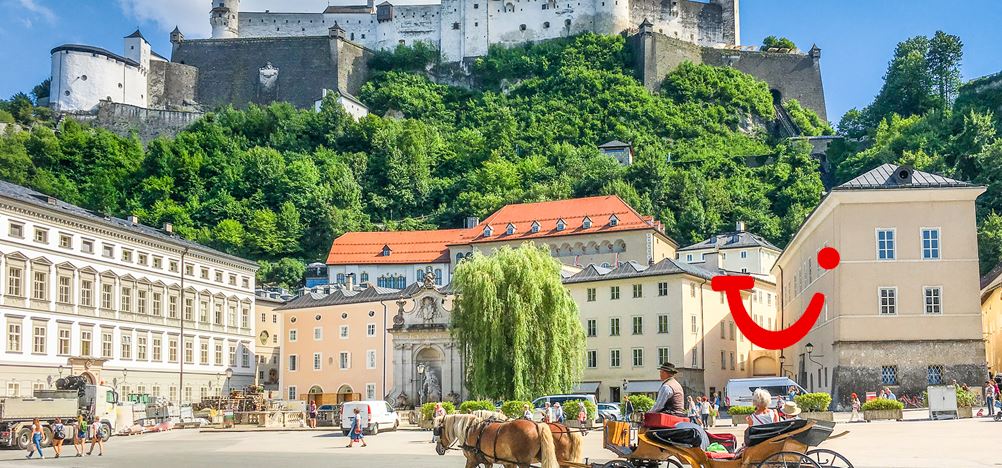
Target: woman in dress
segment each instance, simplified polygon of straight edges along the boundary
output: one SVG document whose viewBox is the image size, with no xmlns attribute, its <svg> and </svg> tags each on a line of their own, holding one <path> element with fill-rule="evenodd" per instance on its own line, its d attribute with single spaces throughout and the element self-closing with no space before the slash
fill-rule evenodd
<svg viewBox="0 0 1002 468">
<path fill-rule="evenodd" d="M 347 448 L 352 448 L 355 442 L 361 442 L 362 447 L 368 446 L 364 440 L 364 437 L 359 409 L 355 408 L 353 411 L 354 415 L 352 418 L 352 423 L 349 434 L 350 440 Z"/>
<path fill-rule="evenodd" d="M 749 426 L 754 426 L 774 423 L 779 421 L 778 411 L 769 408 L 772 398 L 770 393 L 767 390 L 759 388 L 753 394 L 752 401 L 755 408 L 754 412 L 746 417 L 747 422 Z"/>
</svg>

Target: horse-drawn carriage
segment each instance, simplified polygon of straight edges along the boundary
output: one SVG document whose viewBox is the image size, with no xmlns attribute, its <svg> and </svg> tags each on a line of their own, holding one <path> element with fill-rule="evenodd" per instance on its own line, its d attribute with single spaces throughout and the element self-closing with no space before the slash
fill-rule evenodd
<svg viewBox="0 0 1002 468">
<path fill-rule="evenodd" d="M 525 420 L 507 423 L 491 419 L 480 419 L 467 415 L 450 415 L 448 423 L 435 425 L 441 436 L 438 447 L 439 455 L 450 449 L 464 450 L 468 468 L 501 464 L 507 467 L 580 468 L 657 468 L 665 465 L 669 468 L 851 468 L 852 464 L 842 455 L 832 450 L 813 448 L 831 436 L 834 424 L 811 420 L 787 420 L 776 423 L 750 427 L 745 431 L 745 446 L 739 448 L 737 438 L 730 434 L 712 434 L 690 424 L 670 425 L 666 427 L 634 427 L 633 422 L 605 421 L 603 428 L 603 446 L 620 458 L 604 463 L 585 463 L 581 458 L 581 436 L 563 425 L 536 423 Z M 713 444 L 717 451 L 706 451 Z"/>
</svg>

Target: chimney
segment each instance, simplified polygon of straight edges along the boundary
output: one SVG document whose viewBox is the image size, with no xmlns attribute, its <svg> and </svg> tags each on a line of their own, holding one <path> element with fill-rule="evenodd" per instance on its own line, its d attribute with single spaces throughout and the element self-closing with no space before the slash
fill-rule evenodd
<svg viewBox="0 0 1002 468">
<path fill-rule="evenodd" d="M 739 232 L 745 232 L 746 230 L 746 225 L 744 221 L 737 221 L 736 224 L 736 231 Z"/>
<path fill-rule="evenodd" d="M 480 222 L 479 218 L 475 217 L 466 217 L 464 227 L 467 228 L 472 228 L 477 226 Z"/>
<path fill-rule="evenodd" d="M 171 234 L 173 234 L 173 227 L 172 223 L 166 221 L 163 225 L 163 229 L 166 233 Z"/>
<path fill-rule="evenodd" d="M 139 223 L 139 219 L 137 215 L 133 214 L 128 217 L 128 221 L 133 225 L 138 225 Z"/>
<path fill-rule="evenodd" d="M 58 200 L 54 197 L 51 196 L 47 196 L 46 200 L 49 205 L 56 205 Z"/>
<path fill-rule="evenodd" d="M 713 271 L 720 269 L 719 254 L 718 250 L 713 252 L 703 254 L 703 263 L 702 267 L 708 270 Z"/>
<path fill-rule="evenodd" d="M 354 279 L 355 275 L 353 273 L 351 274 L 346 275 L 346 282 L 345 286 L 346 290 L 351 291 L 355 290 Z"/>
</svg>

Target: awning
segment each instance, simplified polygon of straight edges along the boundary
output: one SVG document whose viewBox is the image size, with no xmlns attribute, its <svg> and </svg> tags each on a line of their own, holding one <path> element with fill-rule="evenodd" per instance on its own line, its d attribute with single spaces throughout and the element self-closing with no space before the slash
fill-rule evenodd
<svg viewBox="0 0 1002 468">
<path fill-rule="evenodd" d="M 639 380 L 635 381 L 628 381 L 625 387 L 625 393 L 631 394 L 632 393 L 657 393 L 662 385 L 662 381 L 658 380 Z"/>
<path fill-rule="evenodd" d="M 582 382 L 574 386 L 573 393 L 586 394 L 593 394 L 597 392 L 600 384 L 600 382 Z"/>
</svg>

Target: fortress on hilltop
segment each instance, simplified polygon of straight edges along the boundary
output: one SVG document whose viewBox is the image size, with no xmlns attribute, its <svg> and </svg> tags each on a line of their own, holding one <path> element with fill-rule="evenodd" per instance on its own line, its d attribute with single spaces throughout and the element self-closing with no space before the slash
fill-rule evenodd
<svg viewBox="0 0 1002 468">
<path fill-rule="evenodd" d="M 170 34 L 170 59 L 155 52 L 139 30 L 125 37 L 122 55 L 90 45 L 66 44 L 52 49 L 51 108 L 61 114 L 73 114 L 122 133 L 138 130 L 143 139 L 179 131 L 207 109 L 230 104 L 237 107 L 283 101 L 303 109 L 313 107 L 328 93 L 358 119 L 368 111 L 355 96 L 368 77 L 368 62 L 374 51 L 423 42 L 439 49 L 443 63 L 455 63 L 463 71 L 470 60 L 486 54 L 492 45 L 513 45 L 566 37 L 586 32 L 626 35 L 634 60 L 635 75 L 651 90 L 659 89 L 666 74 L 684 61 L 732 67 L 767 81 L 777 104 L 792 98 L 826 118 L 820 67 L 820 49 L 763 51 L 740 45 L 739 0 L 443 0 L 437 4 L 396 4 L 369 0 L 365 5 L 330 6 L 318 13 L 240 12 L 240 0 L 212 0 L 209 12 L 212 34 L 208 39 L 189 39 L 176 27 Z M 458 74 L 449 79 L 455 84 L 473 80 Z"/>
</svg>

